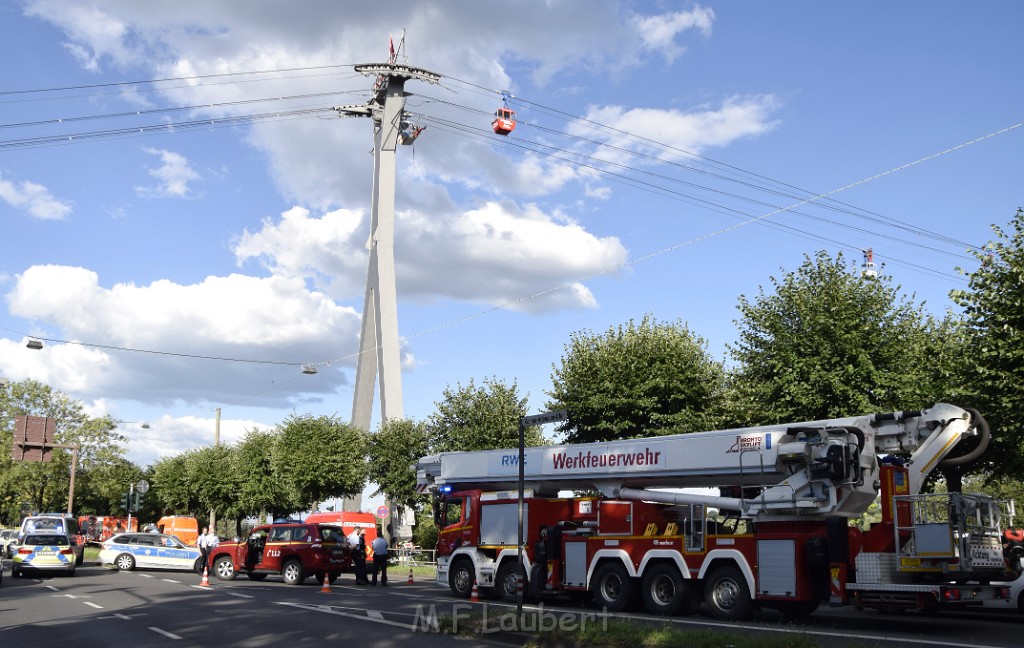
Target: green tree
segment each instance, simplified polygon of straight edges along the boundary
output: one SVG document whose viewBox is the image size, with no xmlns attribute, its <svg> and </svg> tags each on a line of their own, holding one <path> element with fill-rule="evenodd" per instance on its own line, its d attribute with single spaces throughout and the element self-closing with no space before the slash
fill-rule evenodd
<svg viewBox="0 0 1024 648">
<path fill-rule="evenodd" d="M 820 419 L 854 415 L 874 411 L 912 410 L 944 399 L 950 376 L 932 369 L 937 354 L 951 353 L 951 343 L 939 337 L 955 325 L 947 321 L 937 322 L 904 298 L 899 298 L 888 277 L 862 278 L 848 269 L 841 253 L 834 259 L 819 251 L 813 260 L 809 256 L 799 269 L 771 282 L 774 290 L 768 294 L 763 287 L 754 303 L 740 296 L 739 342 L 729 350 L 738 364 L 731 378 L 730 417 L 733 424 L 757 424 Z"/>
<path fill-rule="evenodd" d="M 714 429 L 719 421 L 724 375 L 723 366 L 708 355 L 705 341 L 691 332 L 683 322 L 662 323 L 647 314 L 639 324 L 631 320 L 627 324 L 609 328 L 602 336 L 587 332 L 574 332 L 559 365 L 554 367 L 548 409 L 567 409 L 570 418 L 561 428 L 570 443 L 590 442 Z"/>
<path fill-rule="evenodd" d="M 20 415 L 52 418 L 56 421 L 55 442 L 59 445 L 78 445 L 78 459 L 73 507 L 77 513 L 81 501 L 88 507 L 103 497 L 94 492 L 92 473 L 123 460 L 125 438 L 115 432 L 107 419 L 93 419 L 86 414 L 81 403 L 58 391 L 35 381 L 29 380 L 9 384 L 0 388 L 0 487 L 5 494 L 1 516 L 9 522 L 16 522 L 23 511 L 67 511 L 73 452 L 69 449 L 53 449 L 50 462 L 16 461 L 12 460 L 13 431 L 16 418 Z M 105 491 L 109 485 L 101 484 L 99 488 Z"/>
<path fill-rule="evenodd" d="M 235 518 L 239 517 L 238 494 L 241 489 L 241 470 L 239 464 L 237 447 L 225 445 L 215 445 L 197 449 L 189 453 L 186 468 L 190 476 L 191 488 L 195 489 L 195 495 L 199 508 L 195 513 L 199 519 L 206 518 L 211 510 L 217 513 L 218 517 L 224 515 Z"/>
<path fill-rule="evenodd" d="M 294 486 L 304 504 L 315 510 L 320 502 L 333 497 L 348 497 L 361 493 L 367 478 L 367 444 L 366 433 L 353 425 L 341 422 L 333 417 L 292 414 L 279 428 L 273 452 L 273 464 L 275 472 Z"/>
<path fill-rule="evenodd" d="M 458 385 L 454 390 L 450 386 L 445 388 L 442 400 L 435 403 L 436 411 L 428 418 L 427 429 L 430 452 L 485 450 L 519 447 L 519 419 L 527 414 L 527 398 L 519 398 L 517 384 L 508 385 L 493 376 L 478 387 L 471 378 L 467 386 Z M 542 445 L 544 441 L 539 428 L 533 427 L 526 431 L 525 442 L 527 446 Z"/>
<path fill-rule="evenodd" d="M 236 521 L 236 530 L 240 535 L 240 517 L 259 515 L 262 519 L 268 512 L 275 518 L 298 510 L 304 506 L 299 497 L 298 491 L 276 473 L 273 458 L 273 453 L 277 435 L 269 431 L 255 429 L 248 432 L 238 445 L 237 467 L 239 471 L 238 514 Z"/>
<path fill-rule="evenodd" d="M 198 489 L 195 484 L 190 459 L 195 450 L 191 450 L 169 457 L 164 457 L 153 464 L 153 490 L 147 496 L 155 496 L 163 508 L 164 512 L 176 514 L 194 514 L 201 510 L 201 506 Z"/>
<path fill-rule="evenodd" d="M 995 478 L 1019 476 L 1024 473 L 1024 350 L 1024 210 L 1018 209 L 1008 228 L 992 227 L 996 238 L 974 253 L 980 264 L 975 271 L 968 273 L 969 288 L 951 293 L 952 298 L 963 308 L 966 325 L 967 351 L 964 355 L 970 359 L 965 389 L 971 404 L 983 414 L 992 428 L 992 447 L 983 456 L 978 468 L 992 473 Z"/>
<path fill-rule="evenodd" d="M 427 454 L 428 442 L 427 427 L 425 423 L 407 419 L 386 421 L 369 439 L 369 480 L 378 485 L 374 495 L 383 493 L 389 502 L 409 508 L 416 508 L 423 502 L 423 496 L 416 492 L 416 475 L 412 467 L 419 459 Z"/>
</svg>

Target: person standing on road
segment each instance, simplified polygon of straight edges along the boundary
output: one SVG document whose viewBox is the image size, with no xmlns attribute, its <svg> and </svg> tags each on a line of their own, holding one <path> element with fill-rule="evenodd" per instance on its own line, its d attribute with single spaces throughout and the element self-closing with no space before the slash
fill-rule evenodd
<svg viewBox="0 0 1024 648">
<path fill-rule="evenodd" d="M 208 562 L 209 550 L 207 546 L 207 542 L 208 528 L 204 527 L 197 539 L 197 545 L 201 552 L 202 565 L 204 569 L 207 567 Z"/>
<path fill-rule="evenodd" d="M 380 534 L 372 540 L 371 546 L 373 553 L 373 573 L 371 585 L 376 586 L 379 572 L 381 576 L 381 585 L 387 587 L 387 575 L 388 545 L 386 540 Z"/>
<path fill-rule="evenodd" d="M 206 554 L 204 557 L 204 568 L 208 563 L 208 558 L 219 544 L 220 540 L 214 529 L 211 528 L 206 536 L 205 546 Z"/>
<path fill-rule="evenodd" d="M 358 529 L 352 533 L 356 533 L 356 547 L 352 550 L 356 583 L 358 585 L 368 585 L 366 562 L 367 552 L 367 548 L 365 538 L 365 533 L 362 529 Z"/>
</svg>

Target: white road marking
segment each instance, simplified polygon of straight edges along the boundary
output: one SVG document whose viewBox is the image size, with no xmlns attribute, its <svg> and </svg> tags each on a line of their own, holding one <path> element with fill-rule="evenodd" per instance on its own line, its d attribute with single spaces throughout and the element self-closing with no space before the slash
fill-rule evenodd
<svg viewBox="0 0 1024 648">
<path fill-rule="evenodd" d="M 343 612 L 331 609 L 324 609 L 320 606 L 315 606 L 286 602 L 274 602 L 274 604 L 286 606 L 313 611 L 359 620 L 368 621 L 398 627 L 407 630 L 412 629 L 410 624 L 392 621 L 382 618 L 374 618 L 365 613 L 355 614 Z"/>
<path fill-rule="evenodd" d="M 47 588 L 53 591 L 60 591 L 59 588 L 56 587 L 51 585 L 46 585 Z"/>
<path fill-rule="evenodd" d="M 254 597 L 256 596 L 239 593 L 231 592 L 227 592 L 228 595 L 235 596 L 235 597 L 251 599 L 256 598 Z"/>
<path fill-rule="evenodd" d="M 104 609 L 103 606 L 96 604 L 95 603 L 86 601 L 85 604 L 94 608 L 99 609 Z"/>
<path fill-rule="evenodd" d="M 177 584 L 181 582 L 177 580 L 164 578 L 163 580 L 166 582 L 172 583 L 176 583 Z"/>
<path fill-rule="evenodd" d="M 181 637 L 172 633 L 168 632 L 156 627 L 149 627 L 149 629 L 160 634 L 172 639 L 181 639 Z"/>
</svg>

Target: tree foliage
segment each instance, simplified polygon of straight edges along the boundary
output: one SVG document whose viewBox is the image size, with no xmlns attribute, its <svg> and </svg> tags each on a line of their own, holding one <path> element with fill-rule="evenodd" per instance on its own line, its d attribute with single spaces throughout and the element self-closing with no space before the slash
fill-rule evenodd
<svg viewBox="0 0 1024 648">
<path fill-rule="evenodd" d="M 297 489 L 279 475 L 274 465 L 273 456 L 276 436 L 273 432 L 256 429 L 248 432 L 237 446 L 236 465 L 238 472 L 239 491 L 236 493 L 238 516 L 254 516 L 269 513 L 274 518 L 285 515 L 303 508 Z"/>
<path fill-rule="evenodd" d="M 707 353 L 705 340 L 693 334 L 683 322 L 661 323 L 648 314 L 639 324 L 631 320 L 625 325 L 610 328 L 602 335 L 585 332 L 574 333 L 559 366 L 554 366 L 548 409 L 567 409 L 570 418 L 561 428 L 570 443 L 589 442 L 713 429 L 718 423 L 724 377 L 723 367 Z"/>
<path fill-rule="evenodd" d="M 108 419 L 93 419 L 86 414 L 81 403 L 36 381 L 28 380 L 0 387 L 0 488 L 3 494 L 0 504 L 0 516 L 8 523 L 17 522 L 23 514 L 35 511 L 67 511 L 73 453 L 71 449 L 53 449 L 50 462 L 16 461 L 12 458 L 13 432 L 16 419 L 19 415 L 53 418 L 56 422 L 55 443 L 63 445 L 78 445 L 78 458 L 73 508 L 76 513 L 84 502 L 87 508 L 98 502 L 112 489 L 104 477 L 105 468 L 123 461 L 123 445 L 125 438 L 115 432 Z"/>
<path fill-rule="evenodd" d="M 772 292 L 762 289 L 754 302 L 740 296 L 739 342 L 729 349 L 737 364 L 731 383 L 730 408 L 733 424 L 756 424 L 831 418 L 876 411 L 910 410 L 945 399 L 951 376 L 944 367 L 937 371 L 933 364 L 953 353 L 954 340 L 941 337 L 956 327 L 951 321 L 937 322 L 897 293 L 887 277 L 863 278 L 849 271 L 841 253 L 834 259 L 820 251 L 813 259 L 807 256 L 801 267 L 780 279 L 772 278 Z"/>
<path fill-rule="evenodd" d="M 1007 228 L 992 226 L 996 238 L 974 253 L 981 265 L 969 274 L 969 289 L 956 291 L 950 295 L 964 310 L 967 344 L 965 357 L 969 358 L 965 390 L 972 405 L 982 412 L 992 428 L 992 448 L 982 457 L 995 477 L 1020 477 L 1024 472 L 1024 350 L 1024 210 L 1019 209 Z"/>
<path fill-rule="evenodd" d="M 273 452 L 273 463 L 276 473 L 295 486 L 301 500 L 312 509 L 327 498 L 352 496 L 361 493 L 367 478 L 367 444 L 366 433 L 357 427 L 328 416 L 297 415 L 293 414 L 279 428 Z"/>
<path fill-rule="evenodd" d="M 416 491 L 416 476 L 412 466 L 428 452 L 428 436 L 426 424 L 408 419 L 404 420 L 390 420 L 381 425 L 369 440 L 369 479 L 377 484 L 378 488 L 374 495 L 383 493 L 387 500 L 399 505 L 413 508 L 422 502 L 423 496 Z"/>
<path fill-rule="evenodd" d="M 509 385 L 493 376 L 478 387 L 471 378 L 467 386 L 458 385 L 454 390 L 450 386 L 445 388 L 442 400 L 435 403 L 436 411 L 429 418 L 427 425 L 429 452 L 484 450 L 519 447 L 519 419 L 527 414 L 527 398 L 519 398 L 517 383 Z M 543 438 L 538 427 L 526 430 L 525 441 L 526 446 L 543 445 Z"/>
</svg>

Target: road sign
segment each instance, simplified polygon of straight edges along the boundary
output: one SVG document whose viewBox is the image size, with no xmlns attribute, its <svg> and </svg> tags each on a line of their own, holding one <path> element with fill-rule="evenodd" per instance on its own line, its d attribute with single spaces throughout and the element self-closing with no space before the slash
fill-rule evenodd
<svg viewBox="0 0 1024 648">
<path fill-rule="evenodd" d="M 15 420 L 12 448 L 12 456 L 13 460 L 36 461 L 50 461 L 54 440 L 56 424 L 56 419 L 48 417 L 18 415 Z"/>
<path fill-rule="evenodd" d="M 568 414 L 566 410 L 557 410 L 535 415 L 525 416 L 520 419 L 523 426 L 531 426 L 554 422 L 564 421 L 568 419 Z"/>
<path fill-rule="evenodd" d="M 135 490 L 139 493 L 143 495 L 147 493 L 150 487 L 149 482 L 143 479 L 137 482 L 135 486 Z"/>
<path fill-rule="evenodd" d="M 388 507 L 384 505 L 380 505 L 376 510 L 376 515 L 381 518 L 384 519 L 388 518 L 390 514 Z"/>
</svg>

